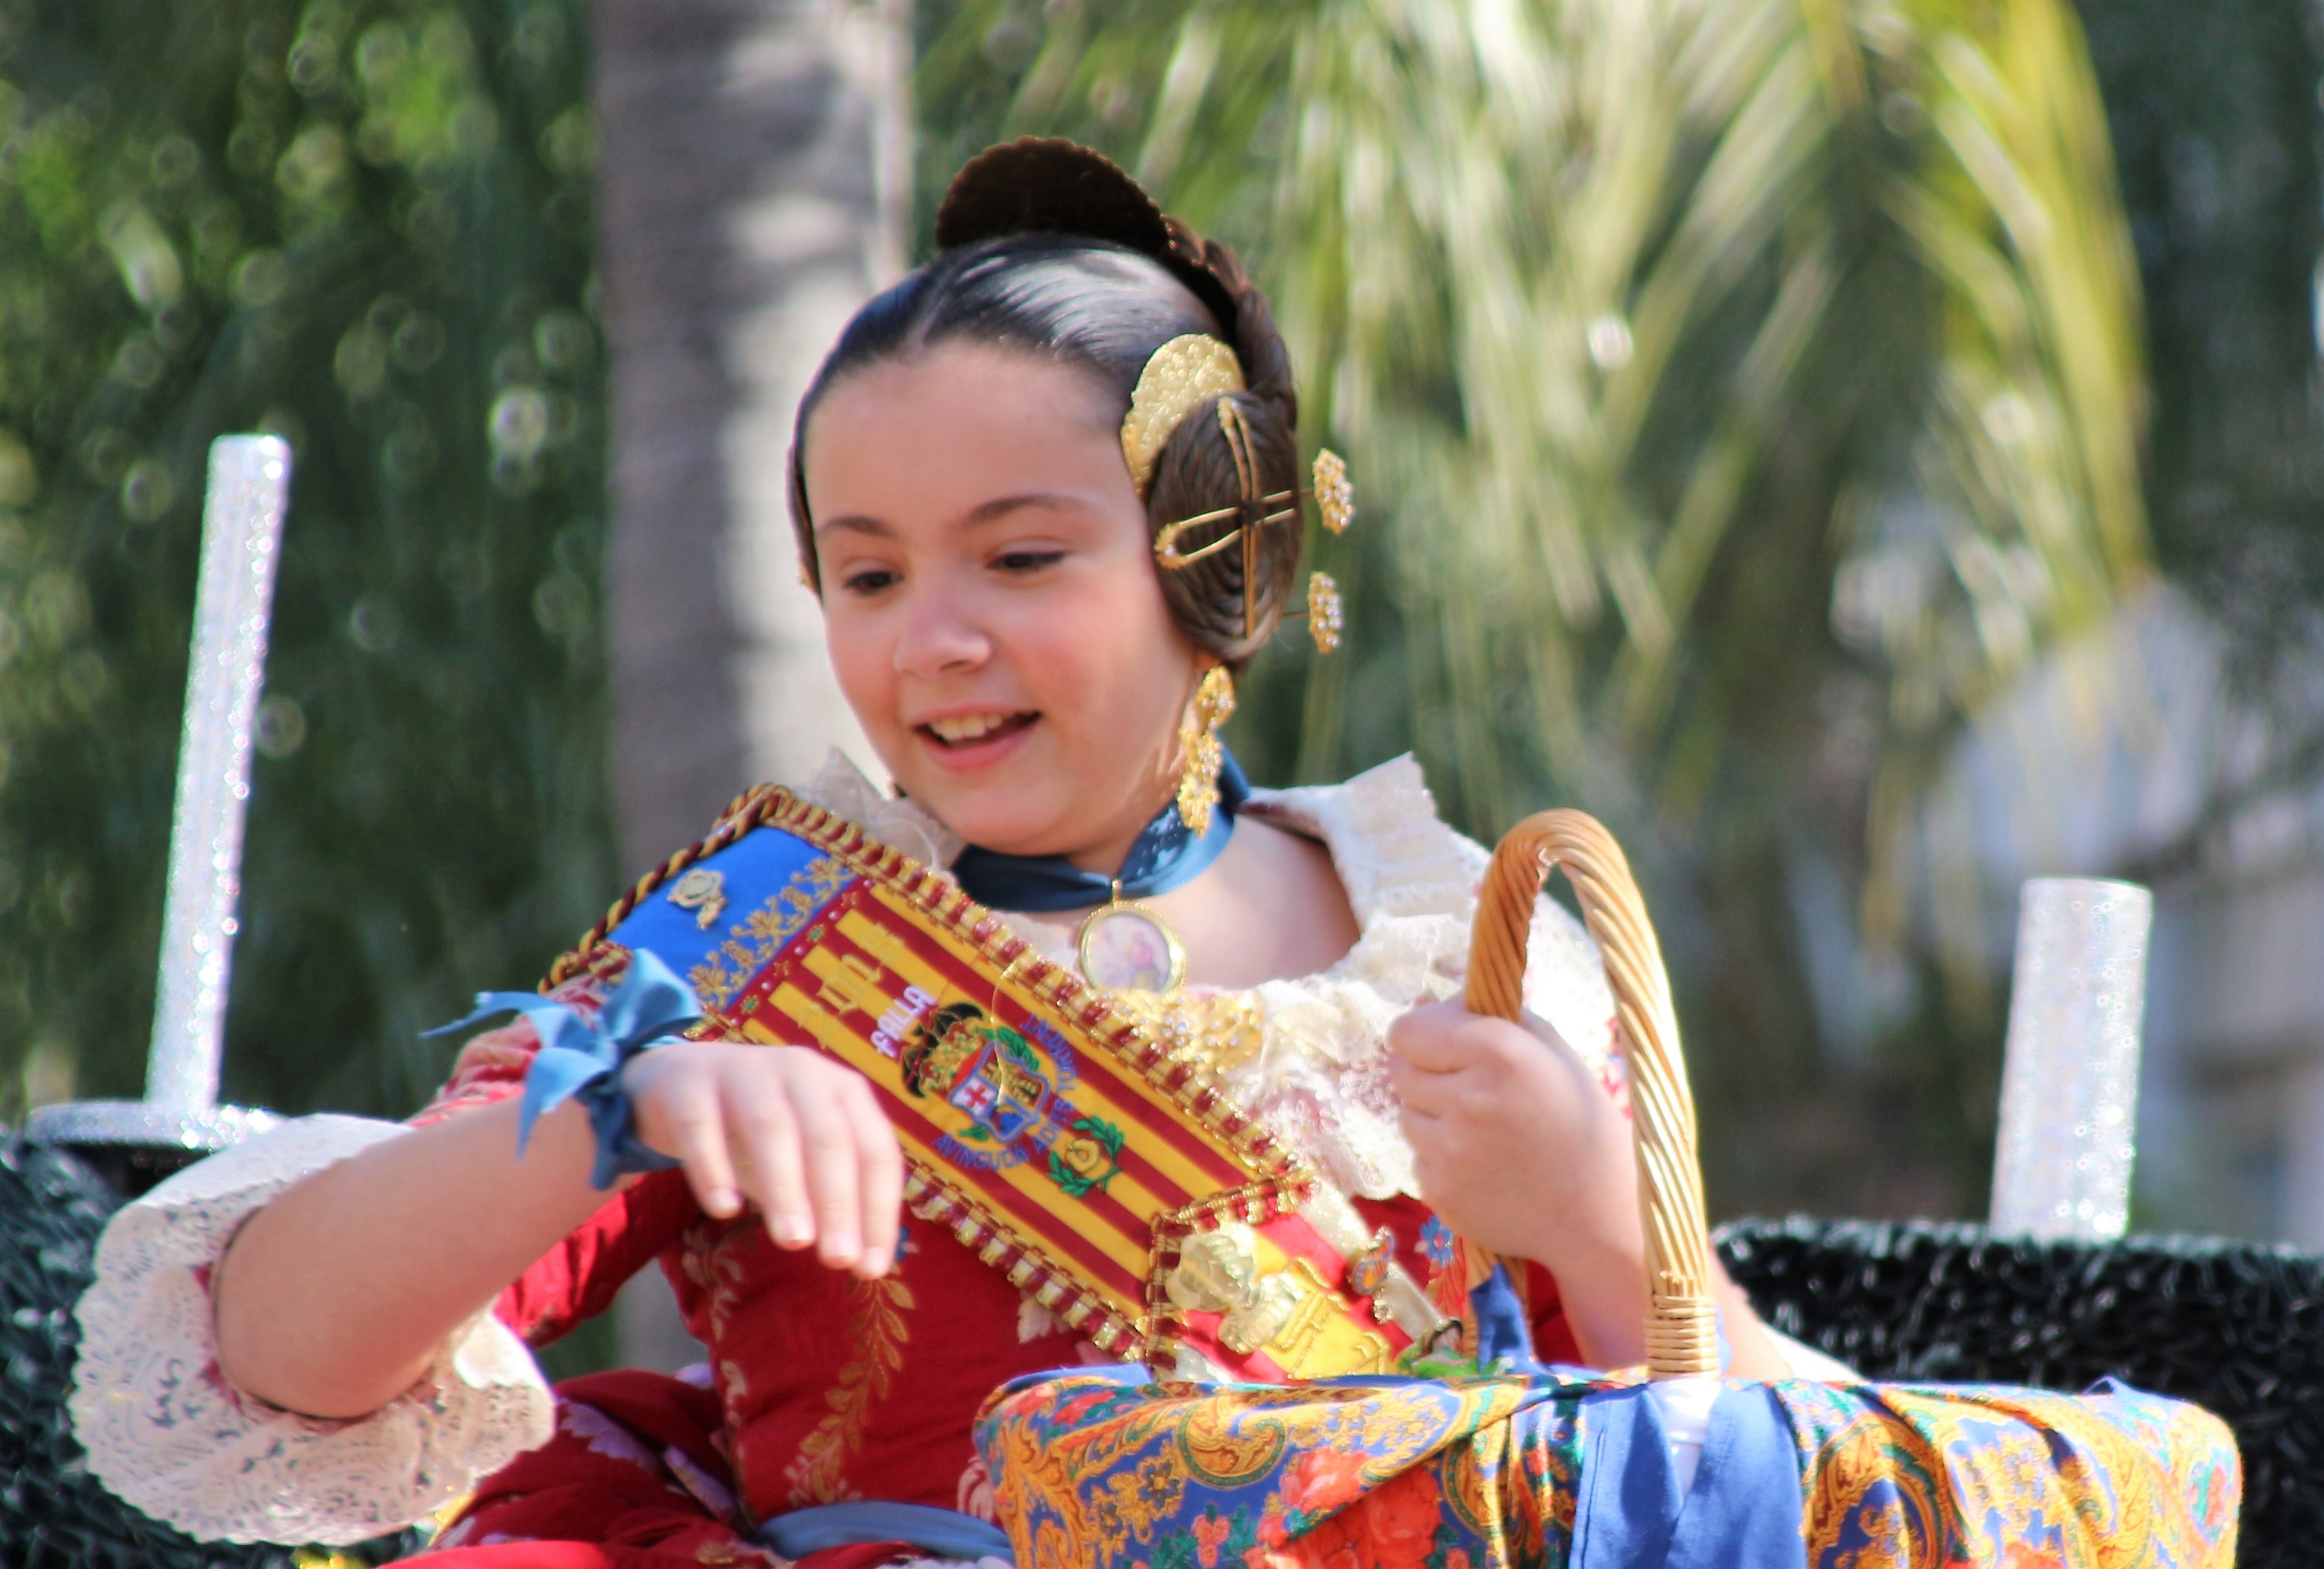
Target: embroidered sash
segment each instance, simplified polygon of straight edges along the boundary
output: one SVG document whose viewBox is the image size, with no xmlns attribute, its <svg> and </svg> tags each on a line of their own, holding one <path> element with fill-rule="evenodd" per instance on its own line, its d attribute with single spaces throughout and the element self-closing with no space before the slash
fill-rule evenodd
<svg viewBox="0 0 2324 1569">
<path fill-rule="evenodd" d="M 1160 1374 L 1277 1382 L 1394 1370 L 1410 1353 L 1443 1350 L 1458 1330 L 1394 1259 L 1389 1234 L 1368 1231 L 1346 1199 L 1223 1098 L 1202 1073 L 1074 974 L 1045 960 L 950 881 L 786 790 L 766 787 L 739 799 L 709 836 L 647 874 L 549 974 L 549 986 L 585 974 L 610 982 L 644 948 L 688 979 L 709 1014 L 695 1036 L 821 1048 L 866 1076 L 896 1129 L 908 1165 L 906 1200 L 917 1215 L 944 1225 L 1008 1279 L 1110 1353 L 1143 1358 Z"/>
</svg>

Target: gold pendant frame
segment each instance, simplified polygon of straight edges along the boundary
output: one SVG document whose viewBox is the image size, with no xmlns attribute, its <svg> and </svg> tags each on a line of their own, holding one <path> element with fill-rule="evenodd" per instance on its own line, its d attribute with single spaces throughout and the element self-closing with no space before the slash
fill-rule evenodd
<svg viewBox="0 0 2324 1569">
<path fill-rule="evenodd" d="M 1109 992 L 1135 991 L 1170 993 L 1180 990 L 1186 973 L 1186 956 L 1184 946 L 1166 918 L 1147 903 L 1118 898 L 1085 915 L 1075 934 L 1079 972 L 1090 983 Z M 1160 951 L 1148 950 L 1141 956 L 1120 947 L 1109 949 L 1107 944 L 1124 940 L 1120 935 L 1134 927 L 1152 935 Z M 1125 964 L 1137 968 L 1125 974 Z M 1160 983 L 1146 983 L 1148 978 Z"/>
</svg>

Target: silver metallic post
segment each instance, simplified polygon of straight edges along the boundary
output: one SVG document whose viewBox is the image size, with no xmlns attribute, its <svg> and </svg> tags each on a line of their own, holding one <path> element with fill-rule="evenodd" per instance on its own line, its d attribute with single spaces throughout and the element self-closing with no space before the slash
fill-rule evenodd
<svg viewBox="0 0 2324 1569">
<path fill-rule="evenodd" d="M 255 716 L 266 655 L 272 600 L 291 466 L 288 444 L 272 436 L 230 436 L 213 443 L 168 872 L 155 1020 L 143 1102 L 85 1102 L 35 1109 L 26 1131 L 37 1142 L 67 1146 L 97 1161 L 116 1183 L 148 1182 L 185 1160 L 223 1147 L 272 1121 L 267 1113 L 217 1104 Z"/>
<path fill-rule="evenodd" d="M 2142 1017 L 2153 898 L 2139 885 L 2106 880 L 2034 879 L 2023 890 L 2005 1065 L 1991 1214 L 1993 1231 L 2048 1240 L 2112 1241 L 2126 1231 L 2133 1160 Z"/>
<path fill-rule="evenodd" d="M 217 1100 L 251 767 L 253 734 L 267 648 L 271 605 L 290 469 L 289 446 L 272 436 L 235 436 L 213 443 L 167 884 L 156 1013 L 145 1087 L 148 1103 L 181 1112 L 207 1111 Z"/>
</svg>

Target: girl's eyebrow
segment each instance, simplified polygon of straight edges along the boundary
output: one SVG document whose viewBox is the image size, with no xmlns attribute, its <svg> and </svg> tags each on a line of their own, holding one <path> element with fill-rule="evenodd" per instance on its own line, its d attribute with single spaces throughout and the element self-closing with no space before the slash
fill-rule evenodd
<svg viewBox="0 0 2324 1569">
<path fill-rule="evenodd" d="M 848 514 L 836 517 L 816 519 L 815 531 L 818 535 L 841 531 L 852 531 L 877 538 L 892 539 L 895 531 L 890 525 L 875 518 L 861 515 Z"/>
<path fill-rule="evenodd" d="M 1056 493 L 1035 492 L 1003 496 L 988 501 L 971 510 L 962 520 L 963 525 L 972 527 L 995 521 L 1017 511 L 1025 509 L 1076 510 L 1084 504 L 1075 498 Z"/>
<path fill-rule="evenodd" d="M 1000 496 L 981 503 L 961 517 L 959 527 L 975 527 L 993 521 L 1024 509 L 1077 510 L 1084 504 L 1076 498 L 1058 493 L 1037 492 Z M 848 531 L 884 540 L 894 539 L 896 532 L 892 526 L 879 518 L 860 514 L 845 514 L 815 521 L 816 534 Z"/>
</svg>

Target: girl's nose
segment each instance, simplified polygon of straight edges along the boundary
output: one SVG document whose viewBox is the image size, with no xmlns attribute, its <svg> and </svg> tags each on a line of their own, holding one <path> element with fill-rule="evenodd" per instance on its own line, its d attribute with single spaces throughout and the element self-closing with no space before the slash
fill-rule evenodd
<svg viewBox="0 0 2324 1569">
<path fill-rule="evenodd" d="M 991 657 L 991 641 L 960 597 L 941 586 L 933 586 L 918 595 L 908 611 L 895 652 L 895 665 L 899 673 L 923 678 L 974 669 Z"/>
</svg>

